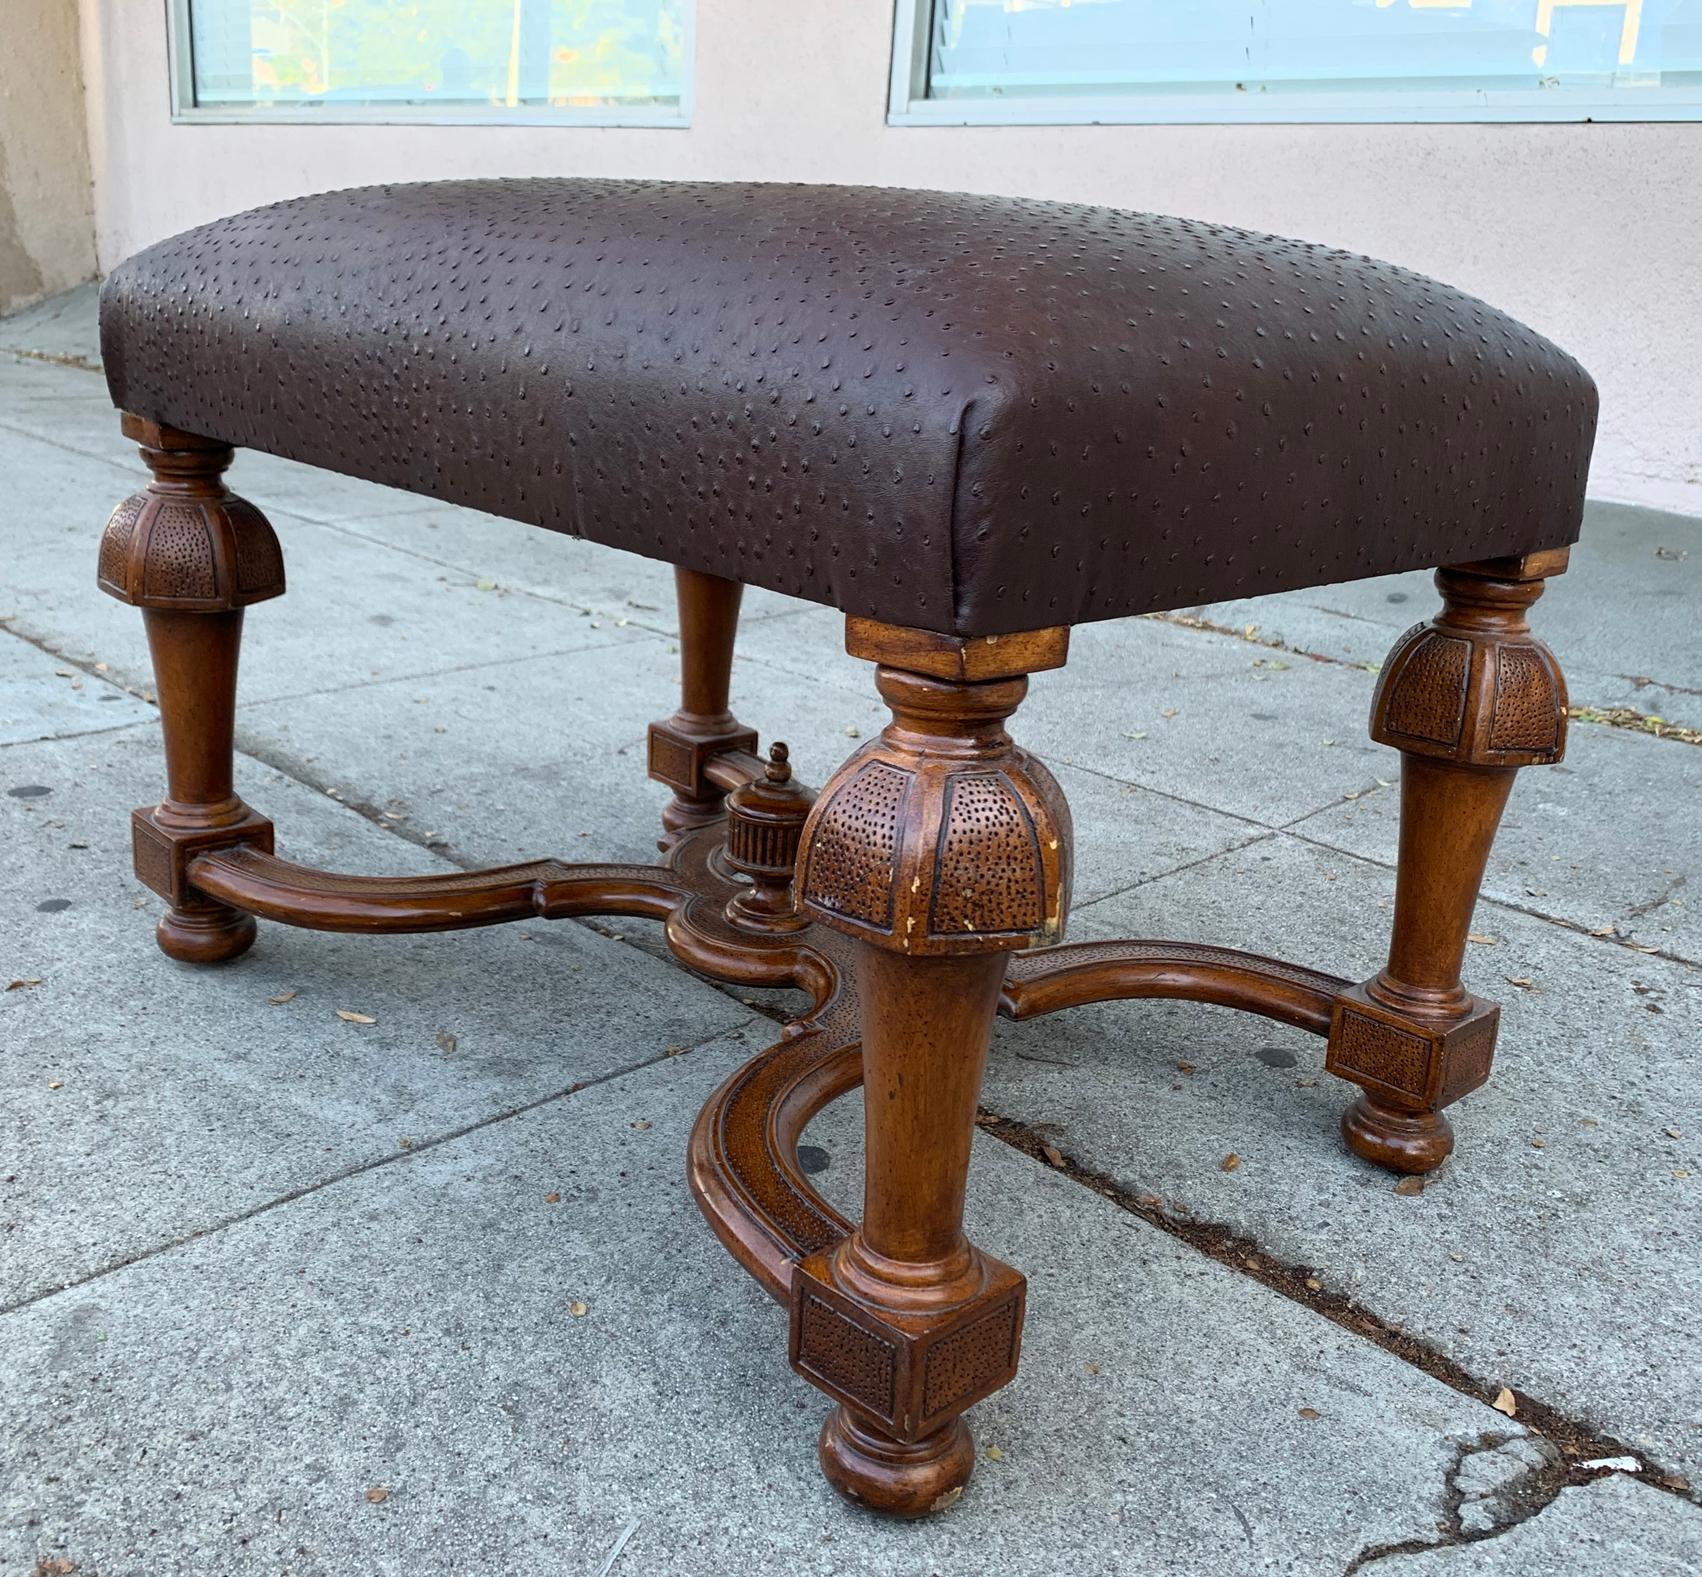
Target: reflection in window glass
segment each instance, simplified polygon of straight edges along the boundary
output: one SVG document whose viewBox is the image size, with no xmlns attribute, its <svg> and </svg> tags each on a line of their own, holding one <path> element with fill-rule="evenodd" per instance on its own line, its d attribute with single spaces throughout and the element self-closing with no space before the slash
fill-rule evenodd
<svg viewBox="0 0 1702 1577">
<path fill-rule="evenodd" d="M 1329 90 L 1605 88 L 1630 92 L 1702 83 L 1702 0 L 1187 0 L 933 0 L 927 64 L 927 97 L 941 99 L 1209 91 L 1272 94 Z"/>
<path fill-rule="evenodd" d="M 685 69 L 684 40 L 687 0 L 188 0 L 195 105 L 202 107 L 508 107 L 674 109 L 681 103 Z"/>
</svg>

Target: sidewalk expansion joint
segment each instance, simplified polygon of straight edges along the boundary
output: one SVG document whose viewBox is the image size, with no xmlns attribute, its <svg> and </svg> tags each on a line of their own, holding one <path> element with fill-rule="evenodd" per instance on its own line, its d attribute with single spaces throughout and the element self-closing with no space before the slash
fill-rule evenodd
<svg viewBox="0 0 1702 1577">
<path fill-rule="evenodd" d="M 99 374 L 104 370 L 101 363 L 77 354 L 44 352 L 17 347 L 0 346 L 0 353 L 23 360 L 46 364 Z"/>
<path fill-rule="evenodd" d="M 387 1166 L 407 1163 L 417 1156 L 481 1130 L 568 1098 L 582 1091 L 690 1054 L 703 1046 L 741 1032 L 742 1024 L 722 1027 L 688 1044 L 668 1049 L 485 1116 L 451 1130 L 415 1141 L 406 1148 L 372 1157 L 282 1193 L 255 1206 L 112 1261 L 65 1282 L 0 1305 L 0 1318 L 265 1214 L 357 1176 Z"/>
<path fill-rule="evenodd" d="M 1187 1218 L 1166 1211 L 1157 1195 L 1134 1193 L 1108 1174 L 1079 1164 L 1030 1125 L 983 1109 L 977 1116 L 978 1129 L 1096 1193 L 1114 1205 L 1230 1269 L 1248 1277 L 1474 1400 L 1493 1406 L 1504 1386 L 1478 1377 L 1427 1342 L 1402 1331 L 1348 1296 L 1323 1286 L 1320 1275 L 1307 1267 L 1285 1265 L 1226 1225 Z M 1562 1487 L 1603 1476 L 1612 1469 L 1584 1465 L 1610 1458 L 1630 1459 L 1642 1481 L 1700 1505 L 1702 1494 L 1683 1476 L 1661 1468 L 1642 1453 L 1525 1393 L 1512 1390 L 1515 1420 L 1556 1452 L 1552 1486 L 1525 1514 L 1524 1521 L 1548 1504 Z M 1380 1547 L 1357 1558 L 1349 1573 L 1380 1555 L 1431 1546 L 1421 1544 Z M 1490 1535 L 1457 1528 L 1461 1495 L 1452 1504 L 1457 1536 L 1440 1542 L 1465 1542 Z M 1465 1457 L 1486 1447 L 1476 1442 L 1464 1446 L 1449 1476 L 1451 1486 Z"/>
<path fill-rule="evenodd" d="M 1596 927 L 1485 891 L 1479 894 L 1479 904 L 1530 918 L 1594 941 L 1617 947 L 1647 957 L 1660 959 L 1692 970 L 1702 968 L 1701 961 L 1656 945 L 1637 941 L 1634 935 L 1615 923 Z M 1277 830 L 1319 851 L 1341 859 L 1359 862 L 1391 873 L 1396 869 L 1392 862 L 1344 849 L 1294 829 L 1309 817 L 1303 816 Z M 1673 891 L 1684 884 L 1681 879 L 1656 899 L 1626 911 L 1629 918 L 1639 918 L 1670 901 Z"/>
<path fill-rule="evenodd" d="M 1259 636 L 1256 626 L 1232 627 L 1180 612 L 1154 612 L 1143 617 L 1186 630 L 1217 635 L 1324 664 L 1376 674 L 1383 667 L 1381 661 L 1355 661 L 1330 654 L 1311 651 L 1273 637 Z M 1702 731 L 1675 724 L 1656 714 L 1645 713 L 1631 707 L 1613 707 L 1569 706 L 1568 715 L 1573 721 L 1637 732 L 1694 746 L 1702 745 Z M 1641 687 L 1654 685 L 1670 693 L 1693 694 L 1691 690 L 1641 676 L 1615 675 Z"/>
</svg>

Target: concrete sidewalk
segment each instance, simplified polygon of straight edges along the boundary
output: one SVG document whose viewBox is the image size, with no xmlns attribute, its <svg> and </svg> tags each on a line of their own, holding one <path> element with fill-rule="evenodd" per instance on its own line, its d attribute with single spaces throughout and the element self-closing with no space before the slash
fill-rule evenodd
<svg viewBox="0 0 1702 1577">
<path fill-rule="evenodd" d="M 923 1527 L 882 1524 L 837 1502 L 813 1461 L 823 1399 L 786 1369 L 784 1319 L 703 1228 L 682 1179 L 688 1126 L 712 1086 L 775 1035 L 773 1000 L 720 989 L 673 968 L 647 924 L 553 924 L 407 939 L 343 939 L 266 925 L 254 953 L 228 969 L 187 971 L 153 948 L 154 899 L 129 876 L 127 812 L 160 792 L 159 738 L 140 619 L 93 589 L 94 544 L 108 509 L 141 481 L 99 379 L 89 291 L 0 323 L 0 848 L 0 1124 L 0 1573 L 580 1574 L 625 1573 L 1690 1573 L 1702 1568 L 1702 1058 L 1702 645 L 1699 523 L 1605 504 L 1536 616 L 1583 706 L 1565 765 L 1521 776 L 1479 911 L 1467 983 L 1507 1005 L 1492 1083 L 1454 1110 L 1460 1151 L 1416 1198 L 1344 1153 L 1334 1127 L 1350 1089 L 1324 1076 L 1315 1039 L 1203 1006 L 1123 1003 L 998 1031 L 972 1185 L 971 1232 L 1031 1278 L 1022 1375 L 972 1414 L 984 1460 L 958 1510 Z M 349 870 L 416 872 L 539 856 L 649 858 L 662 793 L 643 780 L 643 725 L 672 708 L 677 656 L 666 567 L 260 456 L 241 455 L 231 477 L 283 537 L 292 591 L 248 619 L 238 782 L 294 857 Z M 1395 757 L 1364 737 L 1375 663 L 1435 596 L 1413 575 L 1078 630 L 1069 668 L 1037 679 L 1016 731 L 1055 768 L 1075 808 L 1080 873 L 1072 936 L 1166 935 L 1256 947 L 1359 977 L 1379 965 L 1392 897 Z M 735 675 L 736 708 L 818 783 L 883 716 L 830 611 L 752 592 Z M 861 1176 L 854 1099 L 813 1125 L 823 1188 L 854 1213 Z"/>
</svg>

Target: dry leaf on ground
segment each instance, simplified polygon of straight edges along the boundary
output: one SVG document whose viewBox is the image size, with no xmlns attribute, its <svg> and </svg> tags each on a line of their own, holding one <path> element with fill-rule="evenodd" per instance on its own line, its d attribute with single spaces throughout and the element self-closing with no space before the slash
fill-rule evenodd
<svg viewBox="0 0 1702 1577">
<path fill-rule="evenodd" d="M 368 1502 L 376 1504 L 384 1502 L 389 1498 L 390 1490 L 384 1487 L 372 1487 L 365 1492 L 365 1497 Z"/>
<path fill-rule="evenodd" d="M 283 1005 L 295 999 L 299 993 L 295 990 L 290 989 L 271 996 L 267 998 L 269 1005 Z"/>
<path fill-rule="evenodd" d="M 1311 1421 L 1319 1419 L 1321 1415 L 1319 1411 L 1310 1407 L 1301 1407 L 1298 1411 L 1299 1417 L 1305 1420 Z"/>
<path fill-rule="evenodd" d="M 446 1054 L 451 1054 L 456 1051 L 458 1044 L 457 1037 L 452 1033 L 441 1029 L 436 1036 L 436 1044 Z"/>
<path fill-rule="evenodd" d="M 1509 1417 L 1515 1416 L 1517 1403 L 1513 1392 L 1508 1388 L 1504 1386 L 1499 1391 L 1492 1405 L 1494 1409 Z"/>
<path fill-rule="evenodd" d="M 1221 1164 L 1221 1170 L 1226 1173 L 1235 1171 L 1241 1163 L 1238 1154 L 1230 1153 L 1224 1159 Z"/>
<path fill-rule="evenodd" d="M 336 1009 L 336 1016 L 346 1022 L 362 1025 L 373 1025 L 376 1021 L 374 1017 L 350 1010 L 342 1009 Z"/>
<path fill-rule="evenodd" d="M 1043 1153 L 1049 1164 L 1055 1168 L 1062 1168 L 1064 1164 L 1064 1158 L 1059 1150 L 1053 1145 L 1043 1145 Z"/>
<path fill-rule="evenodd" d="M 1409 1176 L 1400 1180 L 1394 1187 L 1394 1192 L 1398 1195 L 1405 1197 L 1414 1197 L 1422 1194 L 1425 1186 L 1424 1179 L 1418 1176 Z"/>
</svg>

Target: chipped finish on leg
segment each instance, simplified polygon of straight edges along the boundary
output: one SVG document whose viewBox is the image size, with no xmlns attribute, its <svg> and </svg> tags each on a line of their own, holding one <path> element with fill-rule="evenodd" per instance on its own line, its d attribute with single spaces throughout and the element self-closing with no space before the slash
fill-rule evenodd
<svg viewBox="0 0 1702 1577">
<path fill-rule="evenodd" d="M 955 1502 L 974 1464 L 964 1410 L 1015 1376 L 1025 1299 L 1023 1277 L 968 1243 L 961 1225 L 980 1080 L 1010 952 L 1060 936 L 1070 893 L 1070 823 L 1062 793 L 1044 768 L 1013 745 L 1003 726 L 1027 690 L 1021 673 L 954 680 L 882 665 L 876 681 L 894 716 L 880 737 L 857 751 L 823 790 L 804 832 L 798 887 L 801 912 L 853 939 L 865 1096 L 866 1167 L 863 1223 L 840 1241 L 803 1258 L 792 1280 L 790 1357 L 794 1368 L 840 1404 L 821 1432 L 820 1455 L 827 1478 L 850 1499 L 898 1515 L 923 1516 Z M 885 642 L 865 623 L 855 637 L 867 655 L 903 662 L 918 649 L 911 631 Z"/>
</svg>

